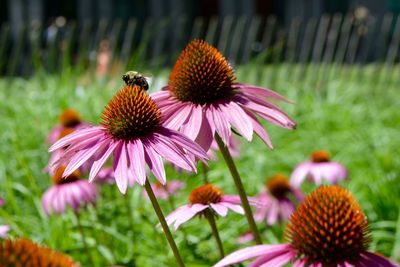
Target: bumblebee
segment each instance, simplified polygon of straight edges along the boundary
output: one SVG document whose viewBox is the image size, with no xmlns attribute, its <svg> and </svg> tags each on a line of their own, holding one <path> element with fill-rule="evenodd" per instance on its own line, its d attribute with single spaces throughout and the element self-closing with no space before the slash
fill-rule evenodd
<svg viewBox="0 0 400 267">
<path fill-rule="evenodd" d="M 149 88 L 149 84 L 146 77 L 140 73 L 135 71 L 127 71 L 122 77 L 122 78 L 126 85 L 137 85 L 144 89 L 146 92 Z"/>
</svg>

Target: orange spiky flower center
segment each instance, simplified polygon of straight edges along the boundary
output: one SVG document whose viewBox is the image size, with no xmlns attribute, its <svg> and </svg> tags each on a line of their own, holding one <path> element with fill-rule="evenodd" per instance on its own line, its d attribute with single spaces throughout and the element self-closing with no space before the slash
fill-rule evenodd
<svg viewBox="0 0 400 267">
<path fill-rule="evenodd" d="M 370 233 L 366 217 L 361 209 L 359 205 L 348 190 L 337 186 L 322 186 L 313 192 L 298 206 L 297 210 L 293 213 L 286 229 L 286 236 L 298 252 L 299 258 L 304 256 L 309 259 L 309 263 L 322 263 L 328 266 L 334 266 L 345 261 L 351 263 L 355 262 L 360 258 L 360 253 L 366 250 L 370 240 Z"/>
<path fill-rule="evenodd" d="M 180 101 L 191 102 L 197 104 L 208 104 L 219 100 L 228 99 L 234 95 L 235 91 L 232 86 L 235 79 L 234 71 L 228 62 L 218 50 L 203 40 L 194 40 L 188 44 L 179 57 L 173 68 L 169 78 L 169 88 Z"/>
<path fill-rule="evenodd" d="M 118 92 L 108 104 L 103 112 L 101 124 L 104 126 L 110 135 L 117 139 L 123 139 L 128 141 L 134 138 L 141 137 L 153 132 L 156 128 L 160 126 L 161 116 L 161 112 L 156 104 L 141 87 L 137 86 L 126 85 Z"/>
<path fill-rule="evenodd" d="M 329 152 L 322 150 L 318 150 L 320 151 L 314 151 L 311 156 L 311 158 L 312 162 L 317 163 L 325 162 L 329 162 L 330 160 L 330 156 Z"/>
<path fill-rule="evenodd" d="M 268 179 L 266 182 L 266 186 L 271 195 L 279 199 L 285 198 L 290 191 L 291 193 L 291 188 L 288 179 L 285 175 L 280 174 L 276 174 Z"/>
<path fill-rule="evenodd" d="M 197 188 L 192 191 L 189 197 L 189 200 L 191 204 L 201 204 L 206 205 L 212 203 L 216 203 L 220 202 L 224 194 L 222 190 L 215 186 L 211 184 L 206 184 L 202 186 Z"/>
<path fill-rule="evenodd" d="M 73 109 L 67 108 L 69 109 L 65 109 L 59 118 L 61 124 L 65 127 L 74 127 L 80 124 L 81 122 L 80 114 L 75 110 Z"/>
<path fill-rule="evenodd" d="M 12 240 L 8 239 L 3 241 L 0 245 L 0 266 L 4 267 L 13 266 L 18 266 L 41 267 L 47 266 L 62 267 L 79 267 L 80 265 L 72 260 L 69 256 L 32 242 L 32 241 L 26 239 L 18 238 L 20 239 Z"/>
<path fill-rule="evenodd" d="M 80 175 L 81 175 L 79 170 L 74 171 L 72 174 L 67 177 L 63 178 L 63 174 L 66 168 L 66 166 L 62 166 L 62 167 L 57 168 L 52 178 L 54 184 L 59 185 L 74 182 L 80 179 Z"/>
</svg>

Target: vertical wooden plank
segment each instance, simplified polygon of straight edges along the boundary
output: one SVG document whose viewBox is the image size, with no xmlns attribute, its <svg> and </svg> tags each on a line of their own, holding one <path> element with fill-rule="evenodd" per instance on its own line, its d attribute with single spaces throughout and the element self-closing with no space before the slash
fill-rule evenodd
<svg viewBox="0 0 400 267">
<path fill-rule="evenodd" d="M 7 53 L 6 55 L 6 50 L 10 40 L 10 28 L 8 24 L 6 23 L 4 24 L 2 24 L 0 32 L 0 76 L 3 72 L 3 66 L 7 66 L 8 58 Z"/>
<path fill-rule="evenodd" d="M 385 51 L 387 51 L 389 36 L 390 36 L 390 32 L 393 19 L 393 15 L 392 13 L 388 13 L 383 16 L 381 25 L 380 30 L 380 34 L 378 38 L 377 46 L 375 50 L 375 59 L 383 61 L 385 58 Z"/>
<path fill-rule="evenodd" d="M 24 28 L 18 33 L 18 38 L 14 44 L 13 43 L 9 61 L 7 65 L 7 75 L 11 76 L 18 75 L 19 73 L 19 68 L 21 63 L 23 59 L 23 49 L 26 38 L 26 28 Z"/>
<path fill-rule="evenodd" d="M 126 30 L 123 39 L 122 43 L 121 52 L 119 58 L 121 65 L 122 68 L 125 69 L 126 65 L 129 60 L 133 43 L 135 33 L 137 25 L 137 20 L 133 18 L 128 21 L 127 29 Z"/>
<path fill-rule="evenodd" d="M 397 82 L 395 78 L 396 76 L 399 82 L 400 81 L 400 77 L 399 79 L 400 74 L 396 68 L 395 64 L 396 60 L 399 60 L 400 38 L 400 14 L 399 16 L 398 14 L 396 23 L 393 32 L 392 39 L 389 46 L 386 57 L 384 69 L 386 71 L 382 73 L 381 77 L 385 80 L 387 85 L 389 88 L 392 84 Z"/>
<path fill-rule="evenodd" d="M 285 53 L 285 61 L 289 63 L 293 63 L 295 60 L 297 48 L 299 33 L 301 24 L 301 20 L 299 17 L 295 17 L 290 24 L 289 32 L 288 36 L 287 45 Z"/>
<path fill-rule="evenodd" d="M 40 51 L 41 39 L 42 27 L 40 23 L 33 23 L 30 28 L 29 35 L 29 42 L 31 57 L 30 56 L 31 62 L 29 74 L 31 74 L 37 71 L 43 67 L 42 65 Z"/>
<path fill-rule="evenodd" d="M 150 46 L 151 48 L 149 62 L 151 67 L 154 68 L 162 64 L 162 62 L 165 62 L 165 58 L 162 58 L 162 54 L 164 49 L 165 49 L 166 39 L 168 31 L 168 28 L 171 22 L 171 20 L 167 18 L 165 18 L 156 22 L 155 23 L 152 33 L 152 38 L 150 39 L 154 40 L 150 42 Z"/>
<path fill-rule="evenodd" d="M 190 40 L 197 39 L 203 39 L 205 38 L 203 33 L 205 24 L 205 20 L 204 17 L 196 17 L 194 20 L 194 22 L 190 36 Z"/>
<path fill-rule="evenodd" d="M 340 34 L 338 47 L 335 56 L 334 61 L 339 64 L 343 64 L 345 57 L 349 41 L 351 35 L 351 31 L 353 22 L 353 17 L 351 14 L 347 14 L 344 19 Z"/>
<path fill-rule="evenodd" d="M 244 43 L 241 60 L 239 61 L 242 63 L 248 63 L 252 55 L 252 47 L 256 40 L 258 32 L 259 32 L 261 23 L 261 19 L 259 16 L 255 16 L 251 18 L 251 20 L 250 25 L 248 30 L 246 38 L 244 39 Z"/>
<path fill-rule="evenodd" d="M 321 62 L 325 44 L 329 25 L 330 21 L 330 16 L 327 14 L 323 14 L 320 19 L 320 22 L 318 28 L 312 55 L 312 61 L 315 63 L 319 63 Z"/>
<path fill-rule="evenodd" d="M 259 84 L 266 85 L 268 81 L 268 79 L 267 75 L 264 75 L 265 63 L 266 65 L 267 60 L 271 53 L 272 42 L 276 28 L 277 21 L 276 16 L 271 15 L 267 19 L 262 36 L 261 37 L 261 42 L 262 52 L 257 56 L 256 63 L 260 66 L 257 70 L 256 82 Z"/>
<path fill-rule="evenodd" d="M 237 21 L 233 31 L 232 36 L 231 45 L 229 51 L 226 55 L 230 61 L 234 63 L 235 64 L 238 58 L 239 51 L 242 44 L 243 36 L 248 18 L 244 16 L 241 16 Z"/>
<path fill-rule="evenodd" d="M 216 35 L 218 24 L 218 17 L 214 16 L 209 21 L 208 26 L 206 31 L 205 40 L 209 43 L 213 45 L 215 45 L 216 41 Z"/>
<path fill-rule="evenodd" d="M 89 56 L 89 51 L 90 43 L 89 45 L 90 39 L 90 32 L 92 23 L 88 20 L 83 22 L 83 25 L 81 25 L 80 32 L 78 40 L 78 44 L 77 63 L 77 68 L 80 69 L 85 69 L 88 64 Z"/>
<path fill-rule="evenodd" d="M 223 19 L 221 30 L 221 34 L 218 43 L 217 47 L 219 51 L 220 51 L 225 55 L 227 52 L 229 48 L 228 43 L 230 43 L 230 38 L 232 35 L 232 28 L 234 19 L 232 15 L 227 15 L 222 18 L 222 21 Z"/>
<path fill-rule="evenodd" d="M 342 14 L 338 13 L 332 17 L 332 22 L 327 36 L 326 47 L 323 57 L 323 61 L 328 64 L 332 63 L 334 55 L 334 54 L 338 41 L 339 34 L 342 21 L 343 17 Z"/>
<path fill-rule="evenodd" d="M 300 69 L 299 67 L 297 74 L 295 76 L 297 80 L 305 80 L 305 75 L 311 51 L 313 47 L 314 41 L 314 37 L 316 30 L 316 29 L 318 22 L 316 18 L 312 17 L 307 21 L 304 36 L 303 38 L 299 56 Z"/>
</svg>

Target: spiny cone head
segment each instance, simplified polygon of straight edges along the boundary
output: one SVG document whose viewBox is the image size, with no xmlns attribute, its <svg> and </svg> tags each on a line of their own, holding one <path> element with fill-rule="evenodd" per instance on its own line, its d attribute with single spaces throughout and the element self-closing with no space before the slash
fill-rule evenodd
<svg viewBox="0 0 400 267">
<path fill-rule="evenodd" d="M 25 267 L 79 267 L 80 265 L 74 262 L 70 257 L 66 255 L 43 246 L 41 246 L 29 240 L 25 239 L 21 239 L 11 240 L 8 239 L 3 241 L 0 245 L 0 267 L 18 267 L 16 266 Z"/>
<path fill-rule="evenodd" d="M 67 109 L 65 109 L 59 118 L 61 124 L 65 127 L 74 127 L 81 123 L 81 120 L 80 115 L 76 110 L 69 108 Z"/>
<path fill-rule="evenodd" d="M 107 129 L 108 133 L 116 139 L 130 140 L 139 137 L 141 137 L 153 132 L 156 128 L 160 126 L 161 116 L 161 112 L 156 104 L 141 87 L 137 86 L 126 85 L 118 92 L 108 104 L 103 112 L 101 124 Z"/>
<path fill-rule="evenodd" d="M 206 205 L 212 203 L 219 203 L 223 195 L 224 194 L 222 190 L 215 186 L 211 184 L 206 184 L 193 190 L 190 195 L 189 198 L 190 203 L 195 204 L 201 204 Z"/>
<path fill-rule="evenodd" d="M 344 261 L 351 263 L 357 261 L 360 257 L 360 253 L 366 250 L 370 241 L 370 233 L 366 217 L 361 209 L 359 205 L 348 190 L 337 186 L 322 186 L 310 194 L 298 207 L 292 215 L 290 220 L 286 229 L 286 236 L 298 252 L 299 257 L 305 256 L 309 259 L 309 263 L 322 263 L 328 266 L 333 266 Z"/>
<path fill-rule="evenodd" d="M 311 158 L 312 162 L 317 163 L 325 162 L 329 162 L 330 160 L 330 156 L 329 152 L 328 152 L 324 150 L 318 150 L 320 151 L 315 151 L 311 154 Z"/>
<path fill-rule="evenodd" d="M 173 68 L 169 78 L 169 85 L 170 89 L 178 99 L 184 102 L 191 102 L 197 104 L 209 104 L 219 100 L 228 99 L 234 95 L 235 91 L 232 86 L 235 79 L 234 71 L 228 62 L 218 50 L 203 40 L 194 40 L 188 44 L 179 57 Z"/>
<path fill-rule="evenodd" d="M 287 193 L 291 192 L 291 188 L 288 179 L 285 175 L 280 174 L 276 174 L 268 179 L 266 183 L 266 186 L 271 195 L 279 199 L 286 197 Z"/>
<path fill-rule="evenodd" d="M 67 177 L 63 178 L 62 176 L 66 168 L 66 166 L 62 166 L 62 167 L 57 168 L 52 178 L 54 183 L 55 184 L 59 185 L 74 182 L 78 180 L 79 180 L 81 175 L 79 170 L 74 171 L 72 174 Z"/>
</svg>

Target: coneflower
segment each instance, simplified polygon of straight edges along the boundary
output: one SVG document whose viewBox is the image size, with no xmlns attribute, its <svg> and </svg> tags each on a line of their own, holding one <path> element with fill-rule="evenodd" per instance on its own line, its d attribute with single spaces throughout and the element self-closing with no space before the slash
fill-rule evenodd
<svg viewBox="0 0 400 267">
<path fill-rule="evenodd" d="M 273 102 L 269 100 L 288 101 L 273 90 L 237 82 L 233 69 L 228 62 L 218 50 L 203 40 L 193 40 L 182 52 L 174 66 L 170 75 L 168 85 L 160 92 L 153 93 L 151 97 L 155 100 L 163 113 L 166 126 L 180 131 L 199 144 L 208 152 L 214 138 L 230 170 L 242 202 L 248 222 L 257 243 L 261 243 L 261 239 L 254 220 L 239 173 L 227 148 L 232 134 L 232 128 L 247 140 L 251 142 L 254 131 L 269 147 L 273 147 L 270 138 L 257 117 L 258 116 L 276 125 L 290 129 L 295 128 L 295 123 Z"/>
<path fill-rule="evenodd" d="M 249 266 L 255 267 L 262 266 L 280 267 L 290 262 L 297 267 L 310 266 L 333 267 L 369 266 L 380 267 L 394 267 L 398 265 L 383 257 L 367 250 L 371 238 L 367 220 L 360 206 L 348 190 L 338 186 L 322 186 L 305 198 L 293 214 L 286 229 L 285 235 L 290 243 L 271 245 L 260 245 L 241 249 L 229 255 L 213 267 L 221 267 L 248 260 L 252 258 L 257 258 Z"/>
<path fill-rule="evenodd" d="M 73 261 L 69 256 L 33 242 L 31 240 L 19 238 L 20 239 L 13 240 L 7 239 L 0 243 L 0 267 L 13 267 L 17 266 L 30 267 L 47 267 L 51 266 L 58 267 L 78 267 L 81 265 L 78 263 Z"/>
<path fill-rule="evenodd" d="M 195 158 L 203 160 L 207 159 L 206 153 L 199 145 L 180 133 L 166 128 L 163 124 L 162 114 L 158 106 L 147 94 L 144 89 L 138 86 L 125 85 L 113 98 L 108 104 L 103 112 L 101 126 L 94 126 L 84 129 L 80 129 L 56 142 L 49 150 L 50 152 L 67 147 L 60 159 L 54 166 L 66 164 L 67 166 L 62 176 L 68 176 L 76 170 L 89 159 L 94 160 L 90 170 L 89 181 L 93 181 L 106 161 L 113 156 L 113 167 L 116 184 L 122 193 L 126 192 L 129 181 L 133 179 L 140 185 L 144 186 L 159 219 L 179 266 L 184 266 L 161 209 L 148 181 L 146 174 L 146 164 L 161 184 L 166 184 L 166 175 L 162 158 L 184 169 L 191 171 L 196 171 Z"/>
<path fill-rule="evenodd" d="M 315 183 L 315 184 L 320 185 L 324 182 L 331 184 L 335 184 L 342 180 L 346 179 L 348 175 L 346 168 L 341 164 L 335 161 L 331 161 L 330 156 L 328 152 L 323 150 L 315 151 L 311 154 L 311 160 L 302 163 L 297 166 L 294 170 L 292 174 L 290 183 L 294 186 L 298 187 L 307 178 Z"/>
<path fill-rule="evenodd" d="M 294 212 L 296 204 L 300 202 L 303 198 L 303 195 L 299 189 L 294 187 L 289 184 L 288 178 L 284 175 L 280 174 L 276 174 L 269 178 L 266 182 L 265 190 L 259 194 L 255 198 L 260 204 L 255 212 L 254 216 L 257 221 L 265 221 L 268 225 L 272 225 L 278 222 L 282 222 L 287 220 L 291 215 Z"/>
</svg>

